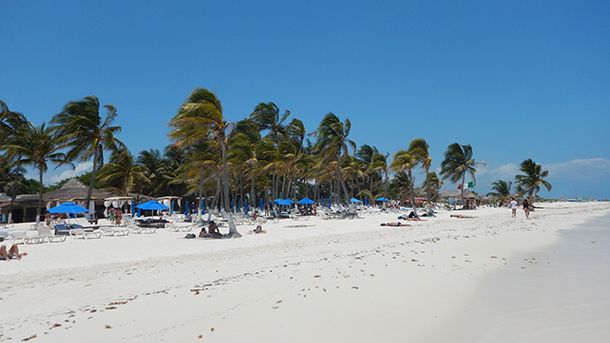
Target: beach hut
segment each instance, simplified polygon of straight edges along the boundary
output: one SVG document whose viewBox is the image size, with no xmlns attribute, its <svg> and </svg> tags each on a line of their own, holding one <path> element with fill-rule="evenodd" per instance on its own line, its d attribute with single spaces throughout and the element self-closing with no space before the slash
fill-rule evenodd
<svg viewBox="0 0 610 343">
<path fill-rule="evenodd" d="M 177 196 L 162 196 L 155 199 L 159 202 L 160 202 L 165 205 L 170 209 L 170 213 L 173 213 L 174 211 L 178 211 L 178 209 L 176 209 L 176 205 L 180 208 L 182 208 L 182 199 L 184 198 Z"/>
<path fill-rule="evenodd" d="M 67 181 L 58 189 L 43 194 L 43 198 L 46 203 L 47 209 L 65 202 L 73 202 L 78 205 L 87 208 L 89 211 L 101 213 L 105 211 L 104 199 L 119 195 L 110 191 L 94 189 L 92 189 L 90 204 L 85 204 L 87 197 L 88 187 L 77 179 L 74 178 Z"/>
</svg>

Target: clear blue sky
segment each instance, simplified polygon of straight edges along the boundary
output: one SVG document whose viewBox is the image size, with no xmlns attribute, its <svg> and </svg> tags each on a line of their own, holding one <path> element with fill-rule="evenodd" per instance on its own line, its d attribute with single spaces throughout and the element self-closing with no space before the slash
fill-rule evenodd
<svg viewBox="0 0 610 343">
<path fill-rule="evenodd" d="M 329 110 L 353 122 L 352 137 L 360 144 L 368 142 L 391 154 L 417 136 L 427 138 L 437 166 L 444 150 L 451 142 L 470 143 L 474 148 L 476 158 L 487 162 L 478 181 L 483 192 L 490 180 L 508 176 L 519 162 L 530 157 L 550 167 L 555 190 L 550 195 L 610 197 L 610 33 L 610 1 L 344 1 L 263 1 L 59 1 L 1 1 L 0 98 L 38 124 L 51 118 L 67 101 L 94 94 L 104 103 L 113 103 L 119 110 L 118 123 L 123 126 L 122 138 L 134 154 L 145 148 L 162 148 L 167 142 L 168 121 L 193 88 L 201 86 L 214 90 L 223 102 L 229 120 L 245 118 L 259 101 L 272 101 L 302 119 L 312 131 Z M 585 166 L 590 172 L 580 174 Z"/>
</svg>

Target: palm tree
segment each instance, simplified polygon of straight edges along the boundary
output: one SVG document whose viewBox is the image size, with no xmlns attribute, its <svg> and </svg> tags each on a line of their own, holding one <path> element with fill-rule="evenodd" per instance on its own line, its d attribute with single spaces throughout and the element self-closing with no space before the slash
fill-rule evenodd
<svg viewBox="0 0 610 343">
<path fill-rule="evenodd" d="M 424 139 L 419 138 L 411 141 L 408 150 L 401 150 L 396 153 L 391 166 L 396 172 L 404 172 L 407 176 L 409 187 L 409 191 L 414 214 L 417 216 L 416 210 L 415 187 L 415 181 L 412 171 L 421 163 L 425 168 L 425 164 L 429 160 L 428 145 Z"/>
<path fill-rule="evenodd" d="M 439 191 L 442 186 L 442 182 L 437 176 L 436 172 L 428 172 L 423 187 L 427 197 L 430 202 L 434 202 L 438 199 Z"/>
<path fill-rule="evenodd" d="M 542 185 L 549 191 L 552 189 L 552 185 L 545 179 L 549 174 L 549 170 L 542 170 L 542 166 L 535 163 L 531 158 L 521 162 L 520 169 L 524 174 L 516 176 L 517 185 L 522 188 L 524 192 L 528 194 L 529 200 L 532 204 Z"/>
<path fill-rule="evenodd" d="M 121 130 L 121 126 L 112 125 L 117 116 L 116 108 L 111 105 L 104 105 L 107 114 L 104 119 L 100 114 L 100 106 L 99 99 L 95 96 L 88 96 L 81 100 L 68 102 L 61 113 L 57 114 L 51 121 L 58 133 L 62 148 L 66 148 L 66 161 L 71 162 L 76 160 L 83 161 L 88 161 L 92 159 L 92 169 L 88 185 L 86 204 L 89 206 L 97 173 L 104 163 L 103 151 L 109 151 L 114 152 L 120 149 L 125 149 L 124 144 L 115 137 Z"/>
<path fill-rule="evenodd" d="M 113 188 L 120 190 L 121 194 L 128 197 L 134 186 L 149 181 L 146 176 L 146 169 L 142 166 L 135 163 L 132 155 L 128 150 L 123 150 L 114 153 L 111 155 L 110 162 L 104 165 L 99 171 L 99 180 Z"/>
<path fill-rule="evenodd" d="M 230 209 L 229 192 L 228 161 L 228 156 L 227 149 L 230 126 L 224 119 L 222 106 L 220 101 L 215 94 L 208 90 L 203 88 L 197 88 L 192 93 L 174 117 L 170 124 L 173 129 L 170 133 L 170 137 L 174 140 L 177 146 L 182 147 L 203 142 L 201 141 L 212 140 L 220 148 L 222 161 L 222 177 L 224 205 L 224 210 L 228 213 Z M 230 225 L 230 234 L 234 237 L 241 237 L 234 225 Z"/>
<path fill-rule="evenodd" d="M 8 106 L 4 101 L 0 100 L 0 145 L 5 144 L 10 137 L 16 135 L 18 130 L 26 124 L 28 123 L 25 117 L 22 113 L 16 112 L 11 111 Z"/>
<path fill-rule="evenodd" d="M 40 220 L 41 210 L 43 206 L 43 190 L 44 192 L 43 177 L 44 173 L 48 170 L 48 163 L 55 163 L 57 164 L 64 163 L 66 157 L 63 153 L 59 152 L 60 148 L 59 140 L 54 129 L 47 127 L 44 123 L 37 127 L 29 122 L 25 126 L 20 129 L 17 135 L 10 137 L 8 143 L 2 147 L 7 151 L 9 157 L 14 158 L 18 165 L 30 165 L 38 169 L 39 175 L 39 202 L 37 210 L 37 223 Z"/>
<path fill-rule="evenodd" d="M 335 189 L 335 198 L 337 202 L 341 197 L 341 188 L 345 196 L 345 201 L 349 200 L 348 192 L 341 176 L 341 163 L 343 159 L 349 156 L 349 148 L 356 150 L 356 143 L 348 138 L 351 128 L 351 122 L 347 118 L 343 123 L 334 113 L 328 113 L 322 120 L 317 131 L 316 152 L 321 155 L 321 162 L 330 165 L 334 166 L 336 186 Z"/>
<path fill-rule="evenodd" d="M 259 103 L 251 114 L 250 119 L 257 124 L 260 130 L 268 130 L 268 137 L 277 145 L 282 137 L 286 136 L 287 132 L 284 123 L 290 115 L 290 111 L 286 110 L 280 116 L 280 111 L 277 105 L 272 102 L 266 103 Z"/>
<path fill-rule="evenodd" d="M 466 174 L 469 174 L 474 182 L 475 178 L 476 168 L 477 163 L 474 159 L 471 145 L 461 145 L 457 143 L 449 145 L 445 153 L 445 158 L 441 165 L 441 175 L 443 179 L 449 179 L 453 183 L 457 183 L 461 180 L 461 197 L 462 205 L 464 202 L 464 186 Z"/>
<path fill-rule="evenodd" d="M 492 191 L 487 194 L 488 196 L 492 196 L 495 200 L 500 202 L 500 206 L 507 204 L 510 200 L 511 195 L 512 181 L 497 180 L 492 183 Z"/>
</svg>

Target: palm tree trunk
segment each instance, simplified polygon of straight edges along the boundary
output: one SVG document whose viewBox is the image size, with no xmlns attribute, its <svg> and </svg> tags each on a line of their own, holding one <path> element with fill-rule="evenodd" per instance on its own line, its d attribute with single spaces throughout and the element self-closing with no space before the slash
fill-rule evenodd
<svg viewBox="0 0 610 343">
<path fill-rule="evenodd" d="M 257 206 L 256 196 L 255 187 L 255 179 L 253 174 L 251 177 L 251 183 L 250 196 L 251 200 L 250 198 L 251 205 L 253 208 Z"/>
<path fill-rule="evenodd" d="M 93 164 L 88 185 L 86 200 L 86 207 L 89 208 L 92 195 L 92 192 L 97 172 L 97 165 L 98 161 L 100 158 L 98 154 L 99 154 L 97 147 L 94 149 Z"/>
<path fill-rule="evenodd" d="M 412 209 L 414 214 L 416 218 L 420 218 L 419 217 L 417 214 L 416 202 L 415 195 L 414 184 L 414 180 L 411 169 L 408 170 L 408 175 L 410 186 L 410 190 Z"/>
<path fill-rule="evenodd" d="M 223 179 L 224 201 L 224 207 L 226 212 L 229 213 L 229 183 L 228 172 L 227 149 L 227 143 L 223 134 L 221 142 L 221 149 L 223 168 Z M 231 216 L 229 214 L 229 233 L 232 237 L 237 238 L 242 236 L 237 230 Z"/>
<path fill-rule="evenodd" d="M 464 191 L 465 175 L 465 171 L 462 176 L 461 187 L 461 194 L 462 208 L 466 207 L 465 206 L 464 199 Z"/>
<path fill-rule="evenodd" d="M 39 191 L 39 199 L 37 208 L 36 223 L 37 224 L 40 222 L 41 212 L 43 204 L 43 188 L 44 190 L 43 181 L 43 169 L 39 167 L 39 180 L 40 184 Z"/>
<path fill-rule="evenodd" d="M 204 185 L 205 181 L 204 174 L 204 168 L 201 168 L 200 178 L 199 183 L 199 203 L 198 212 L 199 216 L 201 216 L 202 210 L 202 205 L 204 202 Z"/>
</svg>

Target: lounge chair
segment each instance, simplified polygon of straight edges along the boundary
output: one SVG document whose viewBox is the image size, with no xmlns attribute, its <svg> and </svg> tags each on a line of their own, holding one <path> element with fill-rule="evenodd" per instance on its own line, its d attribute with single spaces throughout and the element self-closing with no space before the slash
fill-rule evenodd
<svg viewBox="0 0 610 343">
<path fill-rule="evenodd" d="M 105 227 L 103 226 L 99 228 L 100 232 L 102 232 L 102 235 L 107 236 L 117 237 L 118 236 L 125 236 L 129 235 L 130 231 L 128 228 L 120 227 Z"/>
<path fill-rule="evenodd" d="M 152 234 L 156 233 L 157 227 L 143 227 L 135 225 L 131 225 L 128 227 L 131 233 L 136 234 Z"/>
<path fill-rule="evenodd" d="M 99 230 L 96 230 L 92 227 L 83 227 L 82 225 L 78 224 L 71 224 L 67 227 L 71 228 L 69 230 L 70 235 L 77 238 L 90 239 L 98 239 L 102 237 L 103 232 Z"/>
<path fill-rule="evenodd" d="M 37 228 L 39 238 L 40 237 L 42 237 L 43 243 L 44 241 L 51 242 L 63 242 L 66 240 L 67 236 L 55 235 L 48 226 L 44 225 L 39 225 Z"/>
</svg>

